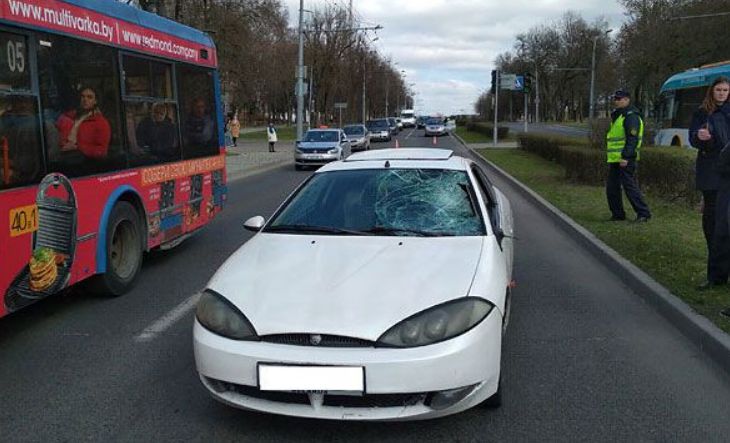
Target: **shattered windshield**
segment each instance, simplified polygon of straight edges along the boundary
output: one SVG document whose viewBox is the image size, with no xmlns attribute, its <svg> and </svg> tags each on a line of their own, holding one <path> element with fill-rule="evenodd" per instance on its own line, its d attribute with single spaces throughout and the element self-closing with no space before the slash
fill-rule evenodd
<svg viewBox="0 0 730 443">
<path fill-rule="evenodd" d="M 303 233 L 322 234 L 325 230 L 333 234 L 360 235 L 439 236 L 482 236 L 485 231 L 474 193 L 465 171 L 433 169 L 375 169 L 362 170 L 334 171 L 315 175 L 275 217 L 265 230 L 271 232 L 289 230 Z"/>
</svg>

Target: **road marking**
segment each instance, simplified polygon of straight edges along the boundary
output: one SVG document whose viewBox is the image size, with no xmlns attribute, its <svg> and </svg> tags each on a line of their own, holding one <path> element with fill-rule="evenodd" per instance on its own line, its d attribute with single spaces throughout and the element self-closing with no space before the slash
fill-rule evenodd
<svg viewBox="0 0 730 443">
<path fill-rule="evenodd" d="M 200 293 L 195 293 L 163 316 L 158 319 L 138 335 L 134 337 L 134 341 L 139 342 L 149 342 L 153 340 L 162 333 L 168 329 L 190 312 L 195 307 L 200 296 Z"/>
<path fill-rule="evenodd" d="M 412 129 L 410 133 L 406 136 L 406 140 L 407 139 L 414 133 L 416 129 L 414 129 L 416 128 Z"/>
</svg>

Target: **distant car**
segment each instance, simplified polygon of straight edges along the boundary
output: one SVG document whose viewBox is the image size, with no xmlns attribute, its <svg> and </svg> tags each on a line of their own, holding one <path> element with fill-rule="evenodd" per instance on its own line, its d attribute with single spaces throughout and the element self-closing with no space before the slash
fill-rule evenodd
<svg viewBox="0 0 730 443">
<path fill-rule="evenodd" d="M 243 227 L 257 233 L 227 259 L 210 280 L 197 303 L 193 333 L 195 365 L 202 384 L 215 399 L 234 407 L 289 416 L 343 420 L 404 420 L 429 419 L 454 414 L 480 404 L 491 408 L 501 405 L 502 341 L 509 322 L 513 260 L 513 219 L 510 203 L 477 164 L 443 149 L 385 149 L 358 153 L 319 169 L 285 201 L 268 222 L 260 215 L 247 220 Z"/>
<path fill-rule="evenodd" d="M 425 136 L 438 136 L 445 135 L 447 132 L 444 122 L 443 118 L 437 117 L 429 117 L 425 124 Z"/>
<path fill-rule="evenodd" d="M 402 120 L 400 118 L 396 117 L 396 121 L 399 131 L 403 129 L 404 126 Z"/>
<path fill-rule="evenodd" d="M 396 119 L 395 117 L 387 117 L 387 119 L 391 133 L 391 135 L 397 135 L 399 132 L 399 130 Z"/>
<path fill-rule="evenodd" d="M 416 119 L 415 115 L 414 110 L 410 109 L 405 109 L 401 111 L 400 118 L 403 124 L 403 127 L 407 128 L 416 126 Z"/>
<path fill-rule="evenodd" d="M 341 129 L 310 129 L 306 133 L 301 141 L 296 144 L 295 153 L 295 168 L 298 170 L 306 166 L 315 165 L 322 165 L 332 161 L 341 160 L 347 157 L 351 152 L 351 147 L 346 135 Z"/>
<path fill-rule="evenodd" d="M 425 123 L 428 118 L 427 116 L 420 116 L 416 118 L 416 126 L 418 129 L 422 129 L 425 128 Z"/>
<path fill-rule="evenodd" d="M 365 125 L 359 124 L 348 125 L 343 128 L 344 133 L 347 135 L 352 151 L 369 150 L 370 148 L 370 140 L 371 138 L 370 133 Z"/>
<path fill-rule="evenodd" d="M 380 119 L 375 119 L 367 121 L 366 126 L 371 134 L 371 140 L 378 141 L 391 141 L 392 137 L 391 129 L 390 128 L 390 124 L 386 118 L 382 118 Z"/>
</svg>

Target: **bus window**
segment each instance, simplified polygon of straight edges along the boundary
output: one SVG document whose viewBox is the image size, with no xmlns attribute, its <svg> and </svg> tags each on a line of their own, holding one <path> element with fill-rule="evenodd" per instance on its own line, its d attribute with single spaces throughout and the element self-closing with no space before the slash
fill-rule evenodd
<svg viewBox="0 0 730 443">
<path fill-rule="evenodd" d="M 177 106 L 174 100 L 172 84 L 172 68 L 170 64 L 153 61 L 138 57 L 125 55 L 122 62 L 125 82 L 124 103 L 130 164 L 135 166 L 182 160 L 179 139 L 179 130 Z"/>
<path fill-rule="evenodd" d="M 672 127 L 688 128 L 691 122 L 693 114 L 699 107 L 701 105 L 704 98 L 706 87 L 694 88 L 677 90 L 675 98 L 676 114 L 673 115 Z"/>
<path fill-rule="evenodd" d="M 0 32 L 0 90 L 6 91 L 31 90 L 31 80 L 30 65 L 28 51 L 27 38 L 24 36 L 4 32 Z"/>
<path fill-rule="evenodd" d="M 39 181 L 42 173 L 43 165 L 37 102 L 36 97 L 16 95 L 0 95 L 0 109 L 3 113 L 0 117 L 0 166 L 0 189 L 31 184 Z"/>
<path fill-rule="evenodd" d="M 212 71 L 188 66 L 178 65 L 178 86 L 181 106 L 183 135 L 183 155 L 184 159 L 217 155 L 219 151 L 217 123 L 215 117 L 214 85 Z"/>
<path fill-rule="evenodd" d="M 49 169 L 73 177 L 121 169 L 127 166 L 126 156 L 121 143 L 119 111 L 119 87 L 114 50 L 103 46 L 53 35 L 41 35 L 38 54 L 39 84 L 44 122 L 54 122 L 56 134 L 49 135 L 48 123 L 43 126 L 46 132 L 46 148 L 49 164 Z"/>
</svg>

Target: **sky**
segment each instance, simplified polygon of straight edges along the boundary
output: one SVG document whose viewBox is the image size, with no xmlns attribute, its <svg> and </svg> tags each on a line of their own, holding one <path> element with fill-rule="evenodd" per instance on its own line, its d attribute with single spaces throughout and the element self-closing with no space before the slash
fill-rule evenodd
<svg viewBox="0 0 730 443">
<path fill-rule="evenodd" d="M 605 19 L 611 28 L 618 30 L 625 19 L 622 8 L 617 0 L 353 0 L 355 14 L 368 25 L 382 25 L 374 44 L 380 54 L 398 63 L 397 67 L 404 70 L 407 84 L 413 83 L 417 112 L 452 114 L 473 113 L 473 105 L 482 90 L 489 88 L 494 61 L 497 55 L 512 49 L 517 34 L 527 31 L 534 26 L 556 21 L 567 11 L 579 13 L 590 23 L 599 18 Z M 296 26 L 298 18 L 299 0 L 282 0 L 288 10 L 292 26 Z M 314 9 L 318 5 L 333 3 L 347 6 L 349 0 L 304 0 L 304 9 Z M 371 31 L 370 38 L 376 37 Z"/>
</svg>

